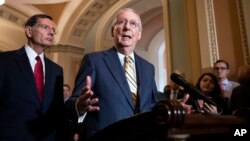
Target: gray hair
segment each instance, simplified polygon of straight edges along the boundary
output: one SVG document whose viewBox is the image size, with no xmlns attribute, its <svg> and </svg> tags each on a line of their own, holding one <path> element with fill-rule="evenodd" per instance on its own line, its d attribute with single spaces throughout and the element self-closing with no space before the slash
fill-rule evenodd
<svg viewBox="0 0 250 141">
<path fill-rule="evenodd" d="M 115 17 L 115 18 L 112 23 L 112 27 L 113 29 L 118 19 L 118 16 L 122 13 L 126 11 L 129 11 L 134 13 L 138 16 L 139 20 L 139 28 L 142 32 L 142 24 L 141 19 L 139 15 L 134 9 L 130 8 L 124 8 L 120 10 L 119 10 Z"/>
</svg>

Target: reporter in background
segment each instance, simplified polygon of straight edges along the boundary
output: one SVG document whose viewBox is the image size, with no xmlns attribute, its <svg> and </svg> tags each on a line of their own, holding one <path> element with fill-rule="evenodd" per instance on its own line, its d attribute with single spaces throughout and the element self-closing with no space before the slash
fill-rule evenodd
<svg viewBox="0 0 250 141">
<path fill-rule="evenodd" d="M 217 106 L 207 103 L 206 103 L 202 100 L 198 100 L 199 106 L 200 104 L 201 109 L 204 114 L 209 114 L 216 115 L 221 114 L 226 115 L 224 114 L 229 114 L 227 102 L 225 100 L 222 95 L 222 91 L 219 83 L 217 78 L 214 74 L 209 72 L 205 72 L 199 77 L 195 86 L 198 89 L 205 95 L 213 101 L 214 101 Z M 193 134 L 186 140 L 189 141 L 208 141 L 217 140 L 220 138 L 226 138 L 233 135 L 230 133 L 208 133 L 210 132 L 203 134 Z M 222 111 L 221 111 L 218 109 L 222 109 Z"/>
<path fill-rule="evenodd" d="M 215 114 L 228 114 L 228 107 L 226 102 L 222 95 L 222 91 L 216 77 L 213 73 L 205 72 L 207 73 L 204 73 L 199 77 L 197 82 L 195 86 L 197 86 L 195 87 L 203 93 L 201 94 L 203 94 L 209 98 L 218 105 L 221 109 L 220 109 L 214 105 L 204 102 L 204 100 L 199 99 L 198 102 L 202 111 L 202 112 L 206 113 Z"/>
<path fill-rule="evenodd" d="M 232 90 L 236 87 L 240 85 L 239 83 L 231 80 L 228 80 L 228 78 L 230 71 L 230 67 L 228 62 L 224 60 L 217 60 L 214 64 L 214 72 L 217 78 L 222 89 L 222 93 L 223 97 L 227 100 L 228 107 L 231 99 Z"/>
<path fill-rule="evenodd" d="M 172 100 L 177 100 L 183 98 L 186 93 L 183 87 L 177 84 L 172 80 L 170 80 L 170 82 L 165 86 L 163 91 L 164 95 L 164 98 Z M 184 74 L 178 70 L 176 70 L 173 72 L 179 75 L 184 78 Z"/>
<path fill-rule="evenodd" d="M 68 84 L 64 84 L 63 87 L 64 103 L 65 102 L 66 102 L 71 95 L 72 95 L 70 86 Z"/>
<path fill-rule="evenodd" d="M 170 80 L 169 84 L 164 87 L 164 97 L 167 99 L 173 100 L 177 100 L 183 98 L 185 94 L 186 93 L 182 87 Z"/>
<path fill-rule="evenodd" d="M 239 67 L 237 74 L 237 79 L 240 84 L 241 85 L 233 89 L 231 99 L 230 107 L 230 111 L 233 112 L 238 109 L 242 109 L 244 108 L 250 110 L 250 101 L 249 103 L 250 97 L 250 67 L 249 65 L 246 65 Z"/>
</svg>

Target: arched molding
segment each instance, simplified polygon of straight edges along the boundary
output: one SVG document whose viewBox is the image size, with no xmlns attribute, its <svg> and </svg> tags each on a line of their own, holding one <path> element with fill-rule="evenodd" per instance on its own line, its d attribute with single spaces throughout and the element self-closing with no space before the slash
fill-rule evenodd
<svg viewBox="0 0 250 141">
<path fill-rule="evenodd" d="M 84 49 L 72 46 L 66 45 L 53 45 L 53 46 L 46 49 L 46 51 L 47 53 L 52 52 L 66 52 L 76 54 L 82 55 L 82 52 L 84 52 Z"/>
<path fill-rule="evenodd" d="M 202 69 L 206 69 L 205 70 L 212 67 L 214 62 L 219 58 L 219 53 L 218 48 L 217 37 L 215 21 L 214 9 L 213 2 L 212 0 L 196 0 L 197 14 L 198 23 L 200 51 L 201 59 L 201 65 Z"/>
<path fill-rule="evenodd" d="M 14 14 L 20 15 L 24 15 L 26 17 L 25 22 L 26 20 L 26 19 L 35 13 L 43 13 L 42 11 L 32 5 L 28 4 L 25 4 L 11 0 L 7 0 L 9 1 L 6 1 L 6 4 L 2 6 L 10 7 L 12 12 L 16 12 L 14 11 L 18 12 Z"/>
<path fill-rule="evenodd" d="M 166 51 L 168 47 L 166 46 L 165 41 L 163 41 L 159 48 L 157 57 L 158 57 L 157 63 L 158 61 L 158 66 L 159 66 L 157 70 L 158 72 L 157 77 L 159 78 L 155 80 L 157 81 L 155 82 L 158 82 L 158 90 L 162 92 L 163 92 L 164 87 L 167 85 L 169 80 L 168 81 L 168 76 L 169 72 L 166 65 L 168 60 L 166 60 Z"/>
<path fill-rule="evenodd" d="M 1 49 L 5 51 L 9 50 L 13 50 L 19 48 L 26 43 L 26 36 L 25 38 L 23 27 L 24 29 L 24 25 L 29 16 L 33 15 L 35 13 L 42 13 L 42 12 L 33 6 L 24 4 L 17 3 L 13 1 L 6 1 L 6 4 L 0 6 L 0 22 L 1 30 L 0 34 L 1 38 L 1 43 L 0 47 L 4 49 Z M 15 40 L 13 43 L 13 39 Z"/>
<path fill-rule="evenodd" d="M 169 0 L 161 0 L 162 4 L 163 18 L 164 35 L 165 39 L 165 53 L 164 51 L 165 57 L 162 59 L 166 60 L 165 64 L 164 65 L 166 69 L 164 70 L 166 71 L 165 74 L 166 82 L 167 84 L 169 80 L 168 80 L 170 77 L 170 73 L 172 69 L 172 65 L 171 61 L 172 63 L 171 57 L 172 59 L 171 52 L 171 48 L 170 29 L 169 12 L 170 11 L 169 8 Z"/>
<path fill-rule="evenodd" d="M 246 28 L 247 30 L 246 24 L 245 15 L 246 9 L 245 12 L 243 6 L 243 2 L 246 2 L 247 1 L 237 0 L 236 0 L 237 4 L 238 16 L 239 17 L 240 29 L 242 41 L 242 47 L 244 58 L 244 64 L 246 64 L 250 65 L 250 51 L 249 47 L 247 31 Z"/>
<path fill-rule="evenodd" d="M 55 45 L 51 47 L 46 49 L 45 54 L 46 52 L 46 56 L 58 64 L 63 67 L 64 75 L 64 83 L 66 83 L 70 85 L 72 88 L 74 85 L 75 79 L 81 63 L 83 56 L 84 49 L 73 46 L 65 45 Z"/>
<path fill-rule="evenodd" d="M 148 46 L 148 50 L 146 50 L 136 49 L 135 52 L 148 61 L 153 64 L 154 64 L 155 70 L 155 78 L 157 86 L 159 90 L 163 89 L 167 81 L 167 77 L 166 72 L 167 74 L 166 65 L 166 56 L 165 51 L 166 47 L 165 46 L 165 42 L 164 29 L 162 29 L 153 37 Z"/>
<path fill-rule="evenodd" d="M 154 16 L 153 11 L 150 10 L 153 16 L 148 20 L 144 20 L 143 18 L 143 28 L 142 35 L 143 35 L 142 39 L 138 42 L 137 47 L 137 49 L 146 50 L 148 50 L 149 44 L 153 37 L 159 32 L 163 29 L 163 16 L 162 9 L 161 7 L 157 7 L 157 8 L 155 12 L 159 15 L 155 15 Z"/>
<path fill-rule="evenodd" d="M 29 6 L 23 5 L 25 6 L 16 5 L 16 3 L 13 4 L 9 2 L 5 5 L 0 6 L 0 18 L 2 18 L 16 24 L 16 26 L 20 26 L 23 27 L 23 26 L 30 15 L 33 15 L 35 13 L 43 13 L 37 9 L 36 10 L 33 6 Z M 26 9 L 25 10 L 22 11 L 22 9 Z M 30 11 L 28 10 L 27 9 L 30 9 Z"/>
<path fill-rule="evenodd" d="M 56 42 L 62 44 L 66 44 L 76 46 L 82 48 L 84 48 L 83 43 L 96 21 L 99 19 L 104 12 L 110 8 L 113 4 L 117 2 L 118 1 L 112 0 L 89 0 L 85 1 L 78 1 L 77 0 L 78 4 L 76 4 L 76 1 L 69 3 L 66 7 L 65 11 L 62 16 L 62 18 L 65 14 L 65 16 L 64 20 L 68 20 L 66 22 L 62 20 L 59 21 L 59 29 L 64 29 L 56 40 Z M 71 13 L 67 13 L 69 10 L 66 9 L 72 9 L 74 6 L 74 11 Z"/>
<path fill-rule="evenodd" d="M 66 2 L 73 1 L 75 0 L 20 0 L 22 1 L 18 0 L 12 0 L 13 2 L 21 4 L 54 4 Z"/>
<path fill-rule="evenodd" d="M 110 47 L 115 44 L 113 44 L 113 40 L 111 36 L 111 28 L 114 16 L 117 11 L 122 7 L 128 3 L 128 1 L 118 1 L 114 6 L 110 7 L 108 11 L 106 11 L 105 16 L 104 14 L 99 23 L 99 25 L 96 31 L 95 49 L 96 50 L 102 50 L 106 48 Z"/>
<path fill-rule="evenodd" d="M 26 38 L 24 34 L 23 27 L 16 25 L 16 23 L 12 22 L 11 21 L 0 18 L 1 29 L 0 36 L 1 36 L 0 41 L 0 48 L 4 51 L 13 50 L 19 48 L 26 43 Z M 19 40 L 16 40 L 17 39 Z"/>
<path fill-rule="evenodd" d="M 155 78 L 158 89 L 159 90 L 163 90 L 163 89 L 166 84 L 167 79 L 166 76 L 166 65 L 165 67 L 166 62 L 165 55 L 165 51 L 166 47 L 165 46 L 165 42 L 164 29 L 162 29 L 156 34 L 155 35 L 150 42 L 147 50 L 145 55 L 141 55 L 144 56 L 142 57 L 149 61 L 153 64 L 154 64 L 155 68 Z"/>
<path fill-rule="evenodd" d="M 141 17 L 143 26 L 144 24 L 144 22 L 148 22 L 148 20 L 152 20 L 151 18 L 155 16 L 156 14 L 161 15 L 158 13 L 162 13 L 162 9 L 158 7 L 161 7 L 161 1 L 159 0 L 154 1 L 146 0 L 142 1 L 136 0 L 132 0 L 134 1 L 118 1 L 114 6 L 110 8 L 102 18 L 101 22 L 100 20 L 99 26 L 96 33 L 98 33 L 95 43 L 96 43 L 96 50 L 101 50 L 110 47 L 113 43 L 113 39 L 111 36 L 111 28 L 113 20 L 115 13 L 121 9 L 123 7 L 130 7 L 136 10 Z M 148 7 L 143 7 L 143 8 L 140 6 L 144 4 L 147 3 L 147 5 L 151 5 Z M 162 22 L 161 25 L 154 25 L 157 27 L 161 26 L 162 28 Z M 151 25 L 151 29 L 153 27 L 155 27 Z M 158 9 L 156 10 L 151 10 L 153 9 Z M 147 19 L 146 19 L 143 17 L 147 17 Z M 159 28 L 158 31 L 155 33 L 159 32 Z M 140 43 L 139 41 L 138 46 Z M 143 30 L 145 30 L 144 27 Z M 147 48 L 148 44 L 146 47 Z"/>
<path fill-rule="evenodd" d="M 66 5 L 64 10 L 63 11 L 62 15 L 58 23 L 58 27 L 59 31 L 60 31 L 55 39 L 56 43 L 59 44 L 66 45 L 66 44 L 70 45 L 71 43 L 67 43 L 69 42 L 69 39 L 73 31 L 73 30 L 78 23 L 77 22 L 81 19 L 82 19 L 81 17 L 85 10 L 87 10 L 87 9 L 91 3 L 91 1 L 81 1 L 77 0 L 79 1 L 72 1 Z M 79 45 L 77 46 L 82 47 L 82 45 L 80 45 L 79 41 L 76 41 L 77 42 L 71 44 L 77 44 L 75 43 L 78 42 Z"/>
<path fill-rule="evenodd" d="M 207 24 L 208 32 L 209 35 L 208 36 L 209 41 L 210 59 L 211 66 L 213 66 L 213 63 L 217 60 L 219 59 L 219 55 L 218 46 L 217 37 L 215 21 L 214 8 L 213 4 L 213 0 L 205 0 L 205 3 L 206 15 L 208 26 Z"/>
</svg>

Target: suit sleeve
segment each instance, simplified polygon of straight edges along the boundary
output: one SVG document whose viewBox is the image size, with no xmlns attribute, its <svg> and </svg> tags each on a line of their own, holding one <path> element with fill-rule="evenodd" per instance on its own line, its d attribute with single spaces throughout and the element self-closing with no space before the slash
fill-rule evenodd
<svg viewBox="0 0 250 141">
<path fill-rule="evenodd" d="M 1 60 L 2 60 L 1 57 L 0 55 L 0 102 L 2 98 L 3 88 L 4 74 L 3 68 Z"/>
<path fill-rule="evenodd" d="M 82 61 L 80 68 L 76 77 L 75 84 L 72 95 L 66 103 L 67 115 L 72 119 L 77 120 L 78 116 L 76 112 L 75 105 L 77 98 L 80 96 L 82 88 L 84 87 L 86 80 L 86 76 L 89 75 L 91 77 L 92 81 L 92 87 L 95 79 L 95 75 L 94 66 L 90 59 L 89 55 L 85 55 Z"/>
</svg>

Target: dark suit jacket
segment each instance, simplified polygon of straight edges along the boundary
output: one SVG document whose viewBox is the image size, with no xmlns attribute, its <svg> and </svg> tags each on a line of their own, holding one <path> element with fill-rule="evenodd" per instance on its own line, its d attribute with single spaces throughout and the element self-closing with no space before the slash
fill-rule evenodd
<svg viewBox="0 0 250 141">
<path fill-rule="evenodd" d="M 60 134 L 62 130 L 60 129 L 66 129 L 65 123 L 63 123 L 65 118 L 64 114 L 63 89 L 63 75 L 62 68 L 45 57 L 45 67 L 46 71 L 45 78 L 45 95 L 43 104 L 39 100 L 35 82 L 31 66 L 26 53 L 24 47 L 19 50 L 1 53 L 0 54 L 0 141 L 54 141 L 58 138 L 55 137 Z"/>
<path fill-rule="evenodd" d="M 231 97 L 230 110 L 232 113 L 235 109 L 236 110 L 240 108 L 250 108 L 250 104 L 249 99 L 250 101 L 250 85 L 249 83 L 247 84 L 243 84 L 233 89 Z"/>
<path fill-rule="evenodd" d="M 99 98 L 100 111 L 96 112 L 89 112 L 86 117 L 84 121 L 86 125 L 87 136 L 93 135 L 93 134 L 107 126 L 117 121 L 133 116 L 138 113 L 149 111 L 160 98 L 156 86 L 154 74 L 154 69 L 153 65 L 148 62 L 135 54 L 135 60 L 137 80 L 138 84 L 139 106 L 137 111 L 133 104 L 131 94 L 125 75 L 124 70 L 119 60 L 116 49 L 114 47 L 110 49 L 105 51 L 88 54 L 84 56 L 78 75 L 77 75 L 75 87 L 73 91 L 73 96 L 66 103 L 69 109 L 71 108 L 70 112 L 71 111 L 75 112 L 75 108 L 74 103 L 76 99 L 80 94 L 82 89 L 85 84 L 86 75 L 90 75 L 92 79 L 92 88 L 94 92 L 94 96 Z M 75 113 L 70 113 L 75 115 Z"/>
</svg>

